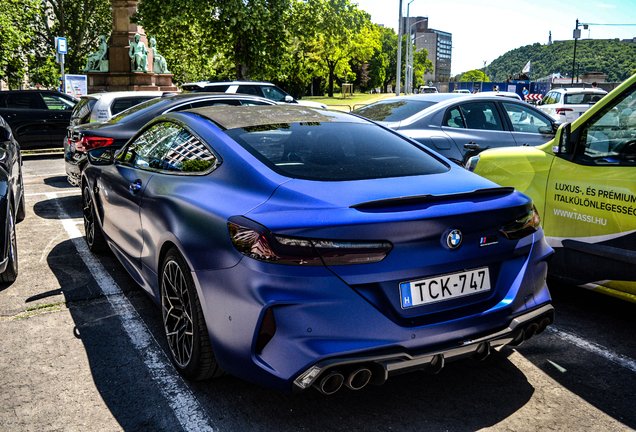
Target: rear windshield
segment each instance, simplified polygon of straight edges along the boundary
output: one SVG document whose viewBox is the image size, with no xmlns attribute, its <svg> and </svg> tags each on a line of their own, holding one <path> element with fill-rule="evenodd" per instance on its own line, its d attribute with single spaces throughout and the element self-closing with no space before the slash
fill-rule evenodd
<svg viewBox="0 0 636 432">
<path fill-rule="evenodd" d="M 410 176 L 447 172 L 449 167 L 419 147 L 396 134 L 372 124 L 359 123 L 319 122 L 277 124 L 231 129 L 224 132 L 275 172 L 288 177 L 310 180 L 329 181 L 341 181 Z"/>
<path fill-rule="evenodd" d="M 427 101 L 407 100 L 389 101 L 380 101 L 353 111 L 354 113 L 375 121 L 394 122 L 404 120 L 433 105 L 438 102 Z"/>
<path fill-rule="evenodd" d="M 565 104 L 593 104 L 599 101 L 605 95 L 593 93 L 579 93 L 577 94 L 565 94 Z"/>
<path fill-rule="evenodd" d="M 87 123 L 90 121 L 90 117 L 93 107 L 97 101 L 94 99 L 82 98 L 74 108 L 71 116 L 71 120 L 74 125 L 78 125 Z"/>
</svg>

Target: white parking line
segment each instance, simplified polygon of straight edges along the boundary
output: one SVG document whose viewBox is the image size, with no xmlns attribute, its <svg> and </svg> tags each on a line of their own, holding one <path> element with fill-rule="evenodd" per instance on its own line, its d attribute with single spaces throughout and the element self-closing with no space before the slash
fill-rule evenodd
<svg viewBox="0 0 636 432">
<path fill-rule="evenodd" d="M 626 356 L 612 352 L 607 348 L 601 345 L 586 340 L 574 334 L 562 330 L 555 326 L 551 326 L 546 329 L 546 332 L 555 334 L 560 338 L 585 350 L 600 356 L 616 364 L 634 372 L 636 372 L 636 361 Z"/>
<path fill-rule="evenodd" d="M 76 248 L 78 253 L 95 279 L 114 310 L 120 318 L 122 325 L 136 349 L 140 352 L 145 364 L 174 413 L 179 422 L 185 431 L 214 431 L 207 416 L 186 384 L 174 368 L 135 309 L 116 283 L 89 250 L 77 225 L 69 216 L 57 200 L 57 192 L 44 194 L 55 203 L 57 211 L 65 229 Z"/>
</svg>

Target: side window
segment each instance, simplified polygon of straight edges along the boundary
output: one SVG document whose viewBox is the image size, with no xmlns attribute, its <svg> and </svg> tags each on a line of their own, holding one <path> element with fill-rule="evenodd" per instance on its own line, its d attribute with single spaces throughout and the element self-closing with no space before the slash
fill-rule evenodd
<svg viewBox="0 0 636 432">
<path fill-rule="evenodd" d="M 591 165 L 605 165 L 636 166 L 636 160 L 636 119 L 636 87 L 634 87 L 618 98 L 617 98 L 593 116 L 583 128 L 575 157 L 576 162 Z"/>
<path fill-rule="evenodd" d="M 132 97 L 130 98 L 119 98 L 114 100 L 110 108 L 111 112 L 111 116 L 117 114 L 125 110 L 148 100 L 154 97 Z"/>
<path fill-rule="evenodd" d="M 517 104 L 504 102 L 502 104 L 515 132 L 542 133 L 552 133 L 552 125 L 549 120 L 527 107 L 520 104 Z"/>
<path fill-rule="evenodd" d="M 243 106 L 267 106 L 271 105 L 271 103 L 263 102 L 265 101 L 249 100 L 241 100 L 240 103 Z"/>
<path fill-rule="evenodd" d="M 229 85 L 214 85 L 210 86 L 206 86 L 204 90 L 206 92 L 218 92 L 225 93 L 229 87 Z"/>
<path fill-rule="evenodd" d="M 460 105 L 460 109 L 464 118 L 467 129 L 488 130 L 503 130 L 503 126 L 495 105 L 493 102 L 475 102 Z"/>
<path fill-rule="evenodd" d="M 441 126 L 446 126 L 456 128 L 465 128 L 465 124 L 460 111 L 458 107 L 453 107 L 446 112 L 445 118 Z"/>
<path fill-rule="evenodd" d="M 7 98 L 7 107 L 15 109 L 41 109 L 40 101 L 41 99 L 39 94 L 35 93 L 24 93 L 20 94 L 10 94 Z"/>
<path fill-rule="evenodd" d="M 207 171 L 215 165 L 217 161 L 215 154 L 206 147 L 200 140 L 178 125 L 167 122 L 163 122 L 154 125 L 146 131 L 133 142 L 120 157 L 120 163 L 154 171 L 185 173 L 197 173 Z"/>
<path fill-rule="evenodd" d="M 206 100 L 190 103 L 191 107 L 194 108 L 206 107 L 224 105 L 237 106 L 241 104 L 236 100 L 228 99 L 214 99 L 212 100 Z"/>
<path fill-rule="evenodd" d="M 176 171 L 184 173 L 195 173 L 206 172 L 216 165 L 217 161 L 216 155 L 211 151 L 197 138 L 187 131 L 182 129 L 172 142 L 170 147 L 163 158 L 164 170 L 171 171 Z"/>
<path fill-rule="evenodd" d="M 50 94 L 41 94 L 42 97 L 48 109 L 55 110 L 70 110 L 74 108 L 75 104 L 71 101 L 59 96 Z"/>
<path fill-rule="evenodd" d="M 262 92 L 260 90 L 258 86 L 250 85 L 240 85 L 237 90 L 237 93 L 246 94 L 257 96 L 262 96 Z"/>
<path fill-rule="evenodd" d="M 273 86 L 264 86 L 263 88 L 262 86 L 262 91 L 265 98 L 275 101 L 284 101 L 287 94 L 286 94 L 279 89 Z"/>
<path fill-rule="evenodd" d="M 119 158 L 119 163 L 144 169 L 157 170 L 163 169 L 163 159 L 165 155 L 170 148 L 172 142 L 182 129 L 178 126 L 168 122 L 162 122 L 152 126 L 144 132 L 130 145 L 126 149 Z"/>
</svg>

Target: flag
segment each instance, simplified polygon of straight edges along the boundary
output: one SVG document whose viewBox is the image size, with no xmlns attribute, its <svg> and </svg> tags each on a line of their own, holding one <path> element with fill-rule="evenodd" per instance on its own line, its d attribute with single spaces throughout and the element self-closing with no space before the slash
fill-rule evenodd
<svg viewBox="0 0 636 432">
<path fill-rule="evenodd" d="M 531 69 L 531 61 L 528 61 L 528 62 L 525 66 L 522 71 L 522 73 L 530 73 Z"/>
</svg>

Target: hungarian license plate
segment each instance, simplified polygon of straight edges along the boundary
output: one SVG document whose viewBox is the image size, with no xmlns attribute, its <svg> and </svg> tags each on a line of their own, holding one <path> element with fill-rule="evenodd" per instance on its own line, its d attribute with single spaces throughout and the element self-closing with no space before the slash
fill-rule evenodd
<svg viewBox="0 0 636 432">
<path fill-rule="evenodd" d="M 407 282 L 400 283 L 401 304 L 404 309 L 413 307 L 457 298 L 486 292 L 491 290 L 488 266 L 466 271 L 436 276 L 430 278 Z"/>
</svg>

